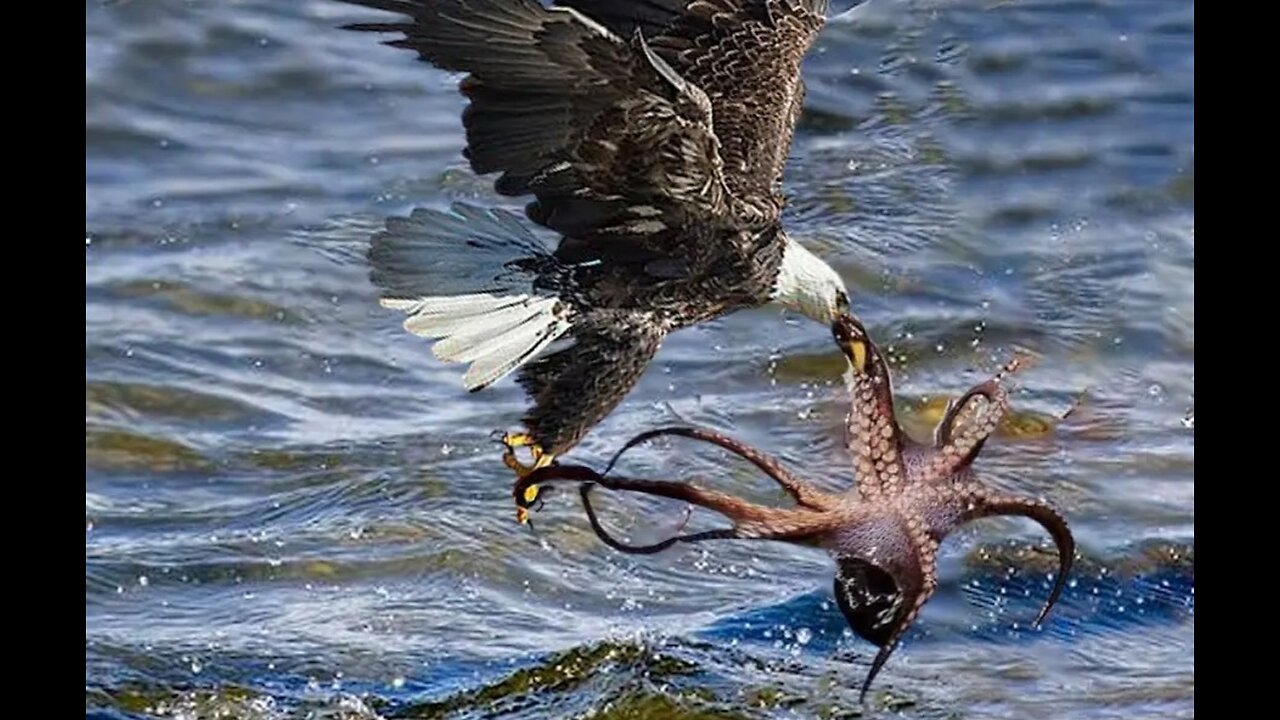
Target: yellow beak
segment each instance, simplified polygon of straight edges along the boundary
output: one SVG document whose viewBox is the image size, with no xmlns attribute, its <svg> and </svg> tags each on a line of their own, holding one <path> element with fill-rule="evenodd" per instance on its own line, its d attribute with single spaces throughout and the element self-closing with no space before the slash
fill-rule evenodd
<svg viewBox="0 0 1280 720">
<path fill-rule="evenodd" d="M 865 374 L 867 359 L 867 347 L 865 341 L 856 338 L 850 340 L 847 344 L 847 354 L 851 361 L 856 371 L 861 374 Z"/>
</svg>

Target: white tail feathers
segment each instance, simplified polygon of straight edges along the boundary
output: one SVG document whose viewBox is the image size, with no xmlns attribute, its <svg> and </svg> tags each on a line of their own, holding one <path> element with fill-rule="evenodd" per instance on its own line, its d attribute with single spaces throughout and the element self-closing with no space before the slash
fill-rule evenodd
<svg viewBox="0 0 1280 720">
<path fill-rule="evenodd" d="M 442 361 L 472 364 L 462 379 L 468 391 L 475 391 L 492 384 L 531 359 L 570 328 L 567 311 L 558 298 L 528 294 L 505 294 L 478 293 L 474 294 L 405 299 L 389 298 L 381 300 L 384 307 L 401 310 L 410 314 L 403 325 L 408 331 L 421 336 L 441 339 L 433 346 L 433 354 Z"/>
<path fill-rule="evenodd" d="M 546 244 L 531 232 L 516 214 L 499 208 L 487 210 L 459 203 L 444 211 L 418 208 L 407 218 L 389 218 L 386 230 L 374 237 L 369 254 L 373 280 L 383 293 L 382 306 L 409 314 L 403 326 L 416 335 L 438 339 L 432 351 L 445 362 L 471 363 L 463 382 L 472 392 L 490 385 L 538 354 L 570 328 L 569 306 L 558 299 L 556 291 L 537 287 L 540 275 L 533 267 L 552 268 L 558 267 Z"/>
</svg>

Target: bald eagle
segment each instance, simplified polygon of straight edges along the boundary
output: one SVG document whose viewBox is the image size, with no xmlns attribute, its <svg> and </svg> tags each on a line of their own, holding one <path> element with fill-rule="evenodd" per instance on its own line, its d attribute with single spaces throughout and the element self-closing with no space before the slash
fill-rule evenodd
<svg viewBox="0 0 1280 720">
<path fill-rule="evenodd" d="M 387 44 L 410 49 L 440 69 L 466 73 L 459 87 L 470 102 L 463 114 L 469 163 L 477 174 L 499 173 L 494 188 L 505 196 L 533 195 L 526 217 L 561 237 L 552 250 L 510 212 L 455 206 L 451 213 L 417 209 L 409 218 L 392 218 L 371 245 L 372 276 L 386 307 L 404 311 L 409 332 L 436 340 L 433 352 L 441 360 L 471 364 L 463 379 L 468 390 L 481 390 L 514 370 L 534 404 L 523 420 L 527 433 L 506 435 L 507 463 L 520 474 L 532 469 L 516 461 L 511 448 L 527 445 L 538 468 L 573 446 L 629 393 L 669 332 L 737 310 L 776 301 L 827 326 L 849 306 L 845 284 L 832 268 L 784 232 L 780 180 L 804 97 L 800 63 L 824 22 L 827 0 L 557 0 L 547 7 L 535 0 L 346 0 L 404 16 L 396 21 L 352 25 L 357 30 L 401 33 Z M 524 497 L 522 507 L 536 498 L 535 488 Z"/>
</svg>

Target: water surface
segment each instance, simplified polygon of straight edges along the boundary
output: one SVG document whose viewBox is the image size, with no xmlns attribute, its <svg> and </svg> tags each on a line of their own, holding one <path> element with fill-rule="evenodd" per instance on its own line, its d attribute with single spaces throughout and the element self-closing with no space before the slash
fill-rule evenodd
<svg viewBox="0 0 1280 720">
<path fill-rule="evenodd" d="M 819 551 L 752 543 L 710 544 L 644 558 L 621 556 L 597 542 L 570 498 L 551 498 L 533 534 L 511 522 L 510 483 L 489 433 L 516 425 L 525 401 L 511 380 L 475 396 L 461 390 L 461 367 L 441 365 L 377 303 L 362 254 L 384 217 L 456 202 L 519 208 L 465 168 L 456 79 L 339 25 L 375 16 L 334 2 L 164 2 L 86 3 L 86 715 L 98 717 L 574 717 L 845 717 L 859 712 L 855 695 L 875 648 L 848 635 L 830 596 L 831 564 Z M 1019 421 L 986 448 L 978 469 L 999 487 L 1053 499 L 1070 516 L 1083 557 L 1065 598 L 1041 632 L 1026 628 L 1047 591 L 1053 557 L 1036 525 L 999 519 L 972 525 L 942 547 L 942 587 L 877 681 L 866 714 L 929 718 L 1192 717 L 1194 604 L 1194 187 L 1193 4 L 1158 0 L 874 1 L 829 23 L 804 67 L 810 91 L 786 178 L 788 228 L 842 271 L 866 325 L 893 358 L 902 412 L 913 430 L 924 433 L 942 398 L 964 391 L 1021 348 L 1039 356 L 1013 398 Z M 713 426 L 773 452 L 831 489 L 849 484 L 850 468 L 841 444 L 843 362 L 824 328 L 769 307 L 673 334 L 632 395 L 572 455 L 596 464 L 634 432 L 679 420 Z M 768 482 L 708 449 L 662 443 L 629 456 L 628 472 L 704 476 L 762 502 L 780 499 Z M 610 522 L 639 535 L 674 511 L 667 505 L 614 497 L 605 504 Z M 1084 391 L 1084 403 L 1066 422 L 1054 421 Z"/>
</svg>

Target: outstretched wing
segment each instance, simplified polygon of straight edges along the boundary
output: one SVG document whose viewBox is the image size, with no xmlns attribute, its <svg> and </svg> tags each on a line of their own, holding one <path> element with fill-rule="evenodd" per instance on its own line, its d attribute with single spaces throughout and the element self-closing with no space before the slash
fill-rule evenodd
<svg viewBox="0 0 1280 720">
<path fill-rule="evenodd" d="M 410 21 L 356 25 L 357 29 L 400 32 L 405 36 L 388 44 L 410 48 L 440 68 L 470 73 L 460 86 L 472 102 L 463 115 L 468 139 L 467 155 L 477 173 L 502 172 L 495 189 L 509 195 L 535 194 L 529 217 L 583 244 L 614 243 L 620 236 L 643 240 L 649 248 L 674 255 L 690 237 L 680 231 L 694 224 L 717 227 L 761 226 L 776 221 L 783 204 L 778 186 L 803 96 L 799 63 L 822 24 L 827 0 L 562 0 L 548 8 L 533 0 L 346 0 L 408 16 Z"/>
<path fill-rule="evenodd" d="M 781 209 L 780 181 L 804 98 L 801 63 L 824 23 L 829 0 L 557 0 L 558 4 L 575 8 L 620 34 L 643 31 L 655 51 L 681 76 L 704 91 L 710 100 L 715 134 L 719 141 L 726 183 L 732 196 L 743 203 L 738 212 L 774 215 Z"/>
<path fill-rule="evenodd" d="M 442 69 L 469 73 L 459 87 L 471 101 L 463 116 L 468 143 L 465 153 L 476 173 L 502 173 L 494 186 L 500 194 L 536 196 L 528 215 L 537 222 L 580 241 L 670 235 L 691 224 L 732 225 L 708 98 L 700 89 L 684 80 L 636 34 L 625 38 L 569 7 L 545 7 L 534 0 L 347 0 L 410 17 L 408 21 L 354 25 L 355 29 L 403 33 L 391 45 L 409 48 Z"/>
</svg>

